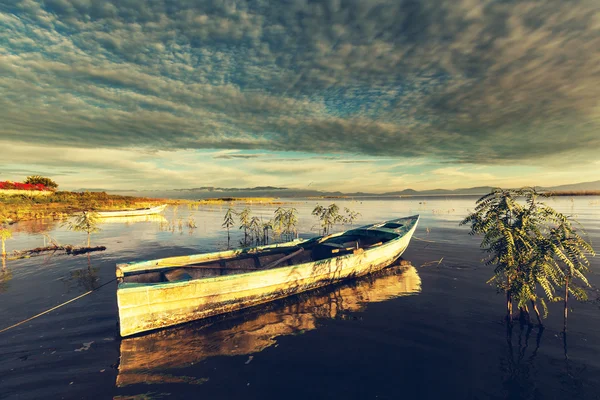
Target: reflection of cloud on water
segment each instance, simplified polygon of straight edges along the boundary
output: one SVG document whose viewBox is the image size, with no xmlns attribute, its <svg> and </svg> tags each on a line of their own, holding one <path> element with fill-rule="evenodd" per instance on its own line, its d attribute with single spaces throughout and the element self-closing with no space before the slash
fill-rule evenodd
<svg viewBox="0 0 600 400">
<path fill-rule="evenodd" d="M 89 253 L 88 252 L 87 263 L 87 267 L 82 268 L 71 271 L 70 272 L 68 277 L 64 278 L 64 282 L 70 287 L 75 286 L 87 291 L 94 290 L 99 287 L 100 281 L 98 273 L 99 273 L 99 267 L 92 267 Z"/>
<path fill-rule="evenodd" d="M 189 324 L 148 334 L 143 336 L 123 339 L 120 346 L 121 358 L 117 380 L 117 386 L 122 387 L 142 383 L 167 383 L 174 377 L 164 372 L 167 369 L 184 367 L 210 357 L 244 355 L 259 352 L 275 344 L 278 336 L 290 335 L 316 329 L 319 319 L 336 318 L 344 318 L 346 313 L 363 311 L 367 303 L 380 302 L 402 296 L 419 293 L 421 289 L 421 280 L 413 266 L 393 266 L 373 276 L 363 278 L 344 285 L 326 288 L 292 297 L 280 302 L 273 303 L 268 310 L 263 308 L 251 314 L 243 314 L 218 322 L 214 320 Z"/>
<path fill-rule="evenodd" d="M 20 221 L 18 223 L 11 225 L 11 231 L 14 233 L 18 233 L 37 234 L 49 232 L 55 229 L 60 223 L 61 221 L 47 218 L 41 218 L 37 219 Z"/>
</svg>

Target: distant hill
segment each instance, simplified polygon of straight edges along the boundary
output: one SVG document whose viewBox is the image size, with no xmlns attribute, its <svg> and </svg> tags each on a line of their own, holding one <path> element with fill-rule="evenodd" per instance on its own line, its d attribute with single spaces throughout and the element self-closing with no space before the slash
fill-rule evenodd
<svg viewBox="0 0 600 400">
<path fill-rule="evenodd" d="M 255 191 L 273 191 L 288 190 L 287 188 L 279 187 L 267 186 L 263 186 L 248 188 L 223 188 L 207 186 L 205 187 L 194 188 L 184 189 L 172 189 L 175 191 L 179 191 L 202 192 L 230 192 L 234 191 L 238 192 Z"/>
<path fill-rule="evenodd" d="M 288 198 L 329 197 L 352 197 L 357 198 L 404 196 L 428 196 L 481 195 L 488 193 L 492 190 L 493 186 L 484 186 L 451 190 L 443 189 L 435 189 L 418 191 L 410 188 L 399 191 L 388 192 L 380 194 L 360 192 L 352 192 L 346 193 L 338 191 L 325 191 L 268 186 L 244 188 L 224 188 L 207 186 L 194 188 L 165 190 L 149 190 L 109 191 L 113 193 L 137 196 L 164 198 L 199 199 L 226 197 L 265 197 Z M 600 190 L 600 181 L 573 184 L 550 187 L 538 187 L 543 191 L 581 191 Z M 86 189 L 90 191 L 106 191 L 102 189 Z"/>
<path fill-rule="evenodd" d="M 600 180 L 598 181 L 586 182 L 573 184 L 563 185 L 546 188 L 543 190 L 554 191 L 596 191 L 600 190 Z"/>
<path fill-rule="evenodd" d="M 435 189 L 431 190 L 417 191 L 413 189 L 406 189 L 402 191 L 388 192 L 383 194 L 384 196 L 403 195 L 476 195 L 488 193 L 494 188 L 486 186 L 487 187 L 482 187 L 464 188 L 452 190 L 444 189 Z"/>
</svg>

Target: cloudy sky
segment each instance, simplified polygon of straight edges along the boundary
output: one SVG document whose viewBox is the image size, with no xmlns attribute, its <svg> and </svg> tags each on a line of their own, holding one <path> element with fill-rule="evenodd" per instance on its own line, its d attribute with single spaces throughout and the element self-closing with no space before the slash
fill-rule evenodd
<svg viewBox="0 0 600 400">
<path fill-rule="evenodd" d="M 52 176 L 63 188 L 156 189 L 206 186 L 245 187 L 268 185 L 329 190 L 385 192 L 389 190 L 468 187 L 482 185 L 514 186 L 563 184 L 600 179 L 600 3 L 596 0 L 331 0 L 323 1 L 223 0 L 0 0 L 0 179 L 20 180 L 31 173 Z"/>
</svg>

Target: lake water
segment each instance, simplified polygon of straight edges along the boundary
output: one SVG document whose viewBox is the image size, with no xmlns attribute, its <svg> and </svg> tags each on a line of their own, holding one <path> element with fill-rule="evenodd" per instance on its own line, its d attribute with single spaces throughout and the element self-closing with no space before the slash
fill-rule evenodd
<svg viewBox="0 0 600 400">
<path fill-rule="evenodd" d="M 419 228 L 403 257 L 415 267 L 394 266 L 377 275 L 301 295 L 227 317 L 188 324 L 121 340 L 117 328 L 116 283 L 112 282 L 92 294 L 48 314 L 0 334 L 0 398 L 21 399 L 62 398 L 153 399 L 176 398 L 227 399 L 335 398 L 356 399 L 600 399 L 600 296 L 595 288 L 588 303 L 572 302 L 566 351 L 562 335 L 562 308 L 553 304 L 543 332 L 515 324 L 509 332 L 504 323 L 504 297 L 484 282 L 492 275 L 492 268 L 481 265 L 480 238 L 468 236 L 468 228 L 457 225 L 474 205 L 476 197 L 448 198 L 411 198 L 395 200 L 321 200 L 318 204 L 327 205 L 332 201 L 361 213 L 360 225 L 420 213 Z M 170 207 L 161 217 L 111 221 L 101 225 L 102 231 L 92 236 L 92 245 L 106 245 L 107 251 L 77 256 L 55 256 L 9 261 L 0 273 L 0 330 L 77 296 L 114 278 L 116 263 L 226 249 L 228 236 L 221 226 L 226 207 L 206 206 L 196 209 Z M 46 234 L 62 244 L 83 244 L 86 234 L 70 232 L 51 220 L 14 224 L 14 238 L 6 242 L 9 251 L 43 246 Z M 564 213 L 577 215 L 598 250 L 600 246 L 600 197 L 553 198 L 547 202 Z M 295 200 L 292 205 L 299 210 L 299 232 L 301 237 L 317 236 L 316 220 L 310 214 L 317 200 Z M 590 281 L 596 289 L 600 286 L 600 257 L 593 258 Z M 277 205 L 252 205 L 253 214 L 269 219 Z M 234 228 L 231 242 L 237 242 L 244 235 Z M 186 224 L 191 215 L 198 228 L 190 230 Z"/>
</svg>

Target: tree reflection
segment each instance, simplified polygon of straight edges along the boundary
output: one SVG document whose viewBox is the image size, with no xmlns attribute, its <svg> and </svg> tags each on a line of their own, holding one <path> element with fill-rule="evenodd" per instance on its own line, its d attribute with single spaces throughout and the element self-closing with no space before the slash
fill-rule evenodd
<svg viewBox="0 0 600 400">
<path fill-rule="evenodd" d="M 519 324 L 518 333 L 513 332 L 515 328 L 512 324 L 507 324 L 506 329 L 507 355 L 506 359 L 501 359 L 501 368 L 504 374 L 504 378 L 503 385 L 507 393 L 507 399 L 535 399 L 540 397 L 540 393 L 533 378 L 534 370 L 534 361 L 540 346 L 544 328 L 539 326 L 535 339 L 535 347 L 531 350 L 530 345 L 531 335 L 533 331 L 533 326 L 529 324 Z M 516 336 L 516 348 L 513 344 L 514 336 Z"/>
<path fill-rule="evenodd" d="M 569 393 L 569 397 L 576 399 L 584 398 L 583 383 L 581 379 L 582 374 L 586 368 L 584 365 L 578 366 L 573 363 L 569 358 L 568 353 L 567 333 L 565 329 L 562 333 L 564 356 L 565 364 L 563 373 L 561 373 L 561 382 L 563 385 L 565 391 Z"/>
<path fill-rule="evenodd" d="M 508 323 L 506 337 L 508 350 L 506 359 L 501 359 L 501 368 L 504 376 L 503 385 L 505 389 L 507 399 L 538 399 L 546 396 L 541 391 L 555 390 L 559 389 L 550 384 L 550 389 L 545 381 L 536 376 L 536 366 L 535 361 L 540 345 L 544 329 L 540 327 L 535 336 L 535 347 L 529 344 L 532 338 L 533 326 L 521 324 L 518 328 Z M 556 385 L 560 387 L 560 391 L 568 395 L 563 398 L 576 399 L 585 398 L 584 383 L 583 378 L 586 368 L 583 364 L 578 365 L 570 359 L 568 353 L 567 334 L 563 330 L 562 337 L 564 356 L 564 368 L 561 369 Z M 514 332 L 517 328 L 518 332 Z"/>
<path fill-rule="evenodd" d="M 99 287 L 99 278 L 98 274 L 99 268 L 91 266 L 91 261 L 89 253 L 87 256 L 87 267 L 71 271 L 69 276 L 66 280 L 70 287 L 72 284 L 87 291 L 93 290 Z"/>
<path fill-rule="evenodd" d="M 15 233 L 42 234 L 50 232 L 56 228 L 60 221 L 58 220 L 45 218 L 39 219 L 25 220 L 11 226 L 11 230 Z"/>
<path fill-rule="evenodd" d="M 9 282 L 12 278 L 12 271 L 7 268 L 6 265 L 6 258 L 4 257 L 0 257 L 0 258 L 2 262 L 2 267 L 0 270 L 0 292 L 4 292 L 8 290 L 9 286 Z"/>
</svg>

